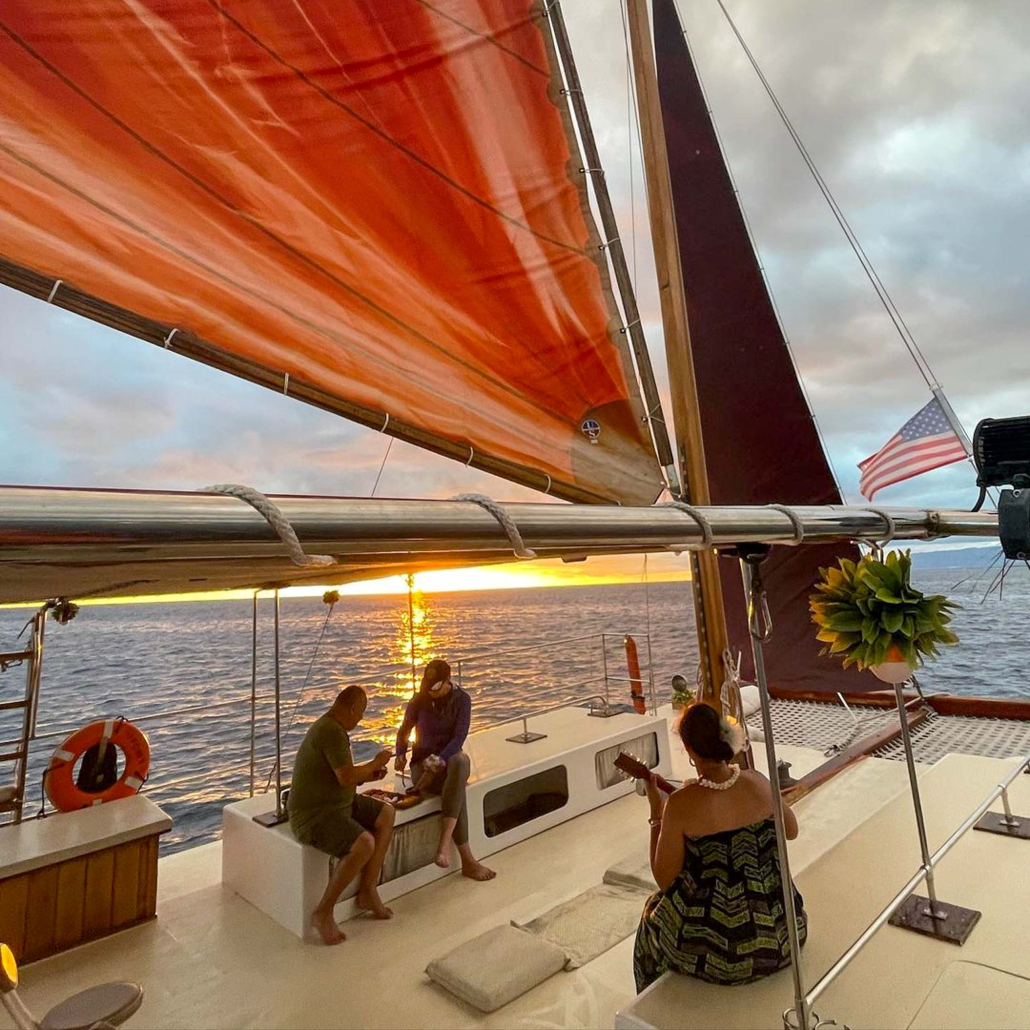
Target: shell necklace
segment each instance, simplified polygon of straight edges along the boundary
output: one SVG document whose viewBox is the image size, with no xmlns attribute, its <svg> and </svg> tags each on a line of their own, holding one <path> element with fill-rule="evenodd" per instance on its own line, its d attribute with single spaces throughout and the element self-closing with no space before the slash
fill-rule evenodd
<svg viewBox="0 0 1030 1030">
<path fill-rule="evenodd" d="M 700 776 L 696 781 L 698 786 L 718 791 L 725 791 L 732 787 L 740 776 L 741 770 L 739 766 L 734 765 L 729 767 L 731 771 L 729 777 L 724 781 L 720 782 L 716 782 Z"/>
</svg>

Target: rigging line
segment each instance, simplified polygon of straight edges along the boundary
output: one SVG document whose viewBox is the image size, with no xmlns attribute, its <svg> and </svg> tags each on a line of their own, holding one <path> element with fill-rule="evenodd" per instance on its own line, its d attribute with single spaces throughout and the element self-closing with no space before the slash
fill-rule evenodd
<svg viewBox="0 0 1030 1030">
<path fill-rule="evenodd" d="M 330 618 L 335 604 L 330 604 L 327 612 L 308 667 L 305 678 L 292 710 L 290 718 L 282 738 L 284 745 L 287 740 L 297 715 L 310 678 L 314 663 L 316 659 Z M 278 761 L 273 766 L 266 783 L 265 792 L 270 789 L 271 782 L 275 774 Z"/>
<path fill-rule="evenodd" d="M 736 37 L 817 185 L 822 193 L 885 310 L 922 376 L 931 390 L 940 387 L 933 372 L 886 289 L 844 214 L 822 176 L 760 67 L 756 59 L 746 43 L 722 0 L 716 0 L 730 27 Z"/>
<path fill-rule="evenodd" d="M 394 437 L 389 437 L 388 441 L 388 445 L 386 449 L 372 490 L 370 496 L 374 498 L 377 490 L 394 441 Z"/>
<path fill-rule="evenodd" d="M 257 47 L 332 104 L 345 112 L 389 145 L 431 173 L 456 191 L 510 224 L 556 246 L 583 256 L 586 252 L 579 247 L 535 230 L 527 223 L 506 214 L 488 200 L 479 196 L 437 167 L 433 163 L 393 137 L 380 127 L 313 80 L 308 74 L 290 62 L 246 26 L 217 0 L 206 0 L 211 7 Z"/>
<path fill-rule="evenodd" d="M 741 217 L 759 268 L 773 313 L 787 349 L 800 388 L 819 439 L 820 445 L 843 503 L 848 503 L 842 479 L 838 473 L 830 451 L 825 442 L 825 437 L 803 376 L 766 270 L 757 241 L 749 219 L 743 197 L 736 183 L 728 157 L 703 80 L 700 67 L 692 49 L 678 0 L 674 0 L 685 45 L 690 56 L 707 114 L 709 118 Z"/>
<path fill-rule="evenodd" d="M 313 258 L 274 232 L 252 215 L 238 207 L 203 180 L 183 166 L 97 100 L 0 20 L 0 29 L 72 91 L 129 136 L 149 153 L 159 159 L 296 259 L 324 276 L 375 313 L 485 381 L 539 410 L 539 406 L 508 383 L 492 376 L 476 365 L 458 358 L 437 341 L 405 322 Z M 384 363 L 355 340 L 345 340 L 331 330 L 271 300 L 269 294 L 250 288 L 90 196 L 1 142 L 0 149 L 22 164 L 153 242 L 218 278 L 222 282 L 253 297 L 338 344 L 362 352 L 366 359 L 395 374 L 397 369 Z M 578 420 L 567 418 L 564 422 L 575 427 Z M 594 260 L 581 251 L 575 251 L 588 260 Z"/>
</svg>

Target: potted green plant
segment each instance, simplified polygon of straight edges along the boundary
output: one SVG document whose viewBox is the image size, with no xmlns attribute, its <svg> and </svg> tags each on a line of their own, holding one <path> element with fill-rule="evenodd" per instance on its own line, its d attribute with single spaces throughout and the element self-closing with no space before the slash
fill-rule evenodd
<svg viewBox="0 0 1030 1030">
<path fill-rule="evenodd" d="M 898 683 L 908 680 L 913 670 L 925 661 L 939 656 L 938 645 L 955 645 L 959 639 L 948 627 L 955 604 L 942 595 L 926 595 L 911 584 L 911 552 L 889 552 L 885 558 L 869 552 L 857 562 L 842 558 L 836 567 L 821 570 L 821 579 L 810 601 L 813 622 L 818 626 L 817 638 L 827 645 L 821 653 L 841 657 L 845 668 L 854 665 L 860 670 L 869 669 L 883 682 Z"/>
</svg>

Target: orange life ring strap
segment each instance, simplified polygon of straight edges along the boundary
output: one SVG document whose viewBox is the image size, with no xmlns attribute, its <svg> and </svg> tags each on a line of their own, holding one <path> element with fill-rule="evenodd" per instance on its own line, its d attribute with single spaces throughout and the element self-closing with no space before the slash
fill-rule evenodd
<svg viewBox="0 0 1030 1030">
<path fill-rule="evenodd" d="M 56 809 L 67 812 L 131 796 L 141 788 L 149 773 L 150 747 L 146 734 L 133 724 L 123 719 L 95 721 L 70 735 L 55 750 L 44 774 L 44 786 L 47 796 Z M 112 744 L 122 751 L 124 758 L 124 770 L 118 780 L 110 787 L 98 793 L 87 792 L 78 787 L 74 778 L 75 766 L 84 753 L 94 746 Z"/>
</svg>

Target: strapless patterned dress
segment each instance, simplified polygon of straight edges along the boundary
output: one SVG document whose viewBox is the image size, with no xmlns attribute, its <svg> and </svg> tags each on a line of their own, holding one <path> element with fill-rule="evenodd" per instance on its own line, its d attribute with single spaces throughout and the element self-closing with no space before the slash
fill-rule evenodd
<svg viewBox="0 0 1030 1030">
<path fill-rule="evenodd" d="M 774 823 L 771 818 L 751 825 L 695 839 L 687 838 L 683 871 L 667 889 L 655 892 L 647 901 L 635 939 L 634 972 L 638 993 L 669 969 L 712 983 L 731 985 L 747 984 L 789 966 L 791 957 Z M 800 893 L 794 890 L 799 939 L 803 945 L 807 935 L 807 918 Z"/>
</svg>

